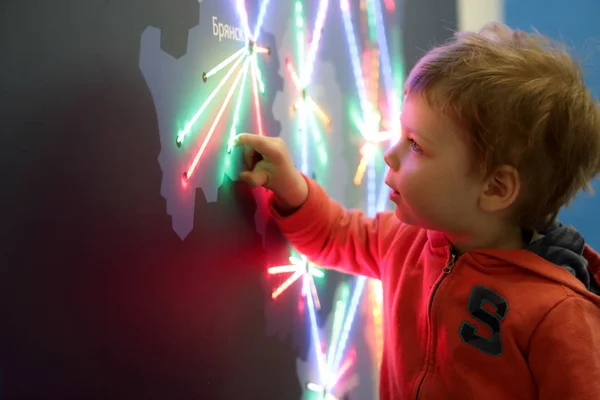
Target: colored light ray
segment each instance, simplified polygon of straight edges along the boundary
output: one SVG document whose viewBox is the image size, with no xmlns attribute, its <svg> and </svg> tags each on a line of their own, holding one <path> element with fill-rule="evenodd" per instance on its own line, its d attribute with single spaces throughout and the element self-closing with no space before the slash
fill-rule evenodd
<svg viewBox="0 0 600 400">
<path fill-rule="evenodd" d="M 369 77 L 368 93 L 369 93 L 371 104 L 378 105 L 379 103 L 380 57 L 382 60 L 388 112 L 394 122 L 391 131 L 397 131 L 399 126 L 399 109 L 396 105 L 397 101 L 393 86 L 391 70 L 385 31 L 382 27 L 384 22 L 382 18 L 377 17 L 381 14 L 381 10 L 378 0 L 361 0 L 361 29 L 368 30 L 370 43 L 377 43 L 371 50 L 365 49 L 363 53 L 363 69 L 365 73 L 365 77 Z M 379 42 L 382 42 L 383 54 L 379 54 Z M 378 21 L 382 26 L 377 25 Z M 366 21 L 368 17 L 368 25 Z"/>
<path fill-rule="evenodd" d="M 387 11 L 390 12 L 394 12 L 396 8 L 395 0 L 384 0 L 384 3 Z"/>
<path fill-rule="evenodd" d="M 381 122 L 381 118 L 378 112 L 374 112 L 367 116 L 365 124 L 360 119 L 356 118 L 356 123 L 366 142 L 361 149 L 361 159 L 354 180 L 355 185 L 360 185 L 366 169 L 367 179 L 367 215 L 372 217 L 376 215 L 377 209 L 377 198 L 376 187 L 377 169 L 376 171 L 375 157 L 378 152 L 378 144 L 389 139 L 389 133 L 385 131 L 378 132 Z"/>
<path fill-rule="evenodd" d="M 314 113 L 309 113 L 308 118 L 308 123 L 310 130 L 312 133 L 312 139 L 315 144 L 320 163 L 324 165 L 328 163 L 328 157 L 326 145 L 323 139 L 323 136 L 320 131 Z"/>
<path fill-rule="evenodd" d="M 206 136 L 187 171 L 184 174 L 183 178 L 185 182 L 189 181 L 195 171 L 198 164 L 218 124 L 221 119 L 223 114 L 231 99 L 236 87 L 237 87 L 243 74 L 243 70 L 248 68 L 249 66 L 250 59 L 247 57 L 242 68 L 238 73 L 232 86 L 228 92 L 225 99 L 214 120 Z"/>
<path fill-rule="evenodd" d="M 374 156 L 377 152 L 377 148 L 375 147 L 373 143 L 366 143 L 360 148 L 361 159 L 357 168 L 353 182 L 357 186 L 361 185 L 365 172 L 368 166 L 372 163 Z"/>
<path fill-rule="evenodd" d="M 389 189 L 385 183 L 385 176 L 389 168 L 386 167 L 386 169 L 382 179 L 379 195 L 377 195 L 376 168 L 374 161 L 375 155 L 378 151 L 378 149 L 374 143 L 368 143 L 370 142 L 364 144 L 361 150 L 361 158 L 354 177 L 353 182 L 356 186 L 360 186 L 366 171 L 367 175 L 367 216 L 374 216 L 378 210 L 384 210 L 386 203 Z"/>
<path fill-rule="evenodd" d="M 307 383 L 307 389 L 320 394 L 326 398 L 336 398 L 332 393 L 337 391 L 338 384 L 351 368 L 356 360 L 356 354 L 353 350 L 341 365 L 334 365 L 337 356 L 344 353 L 347 340 L 347 332 L 350 328 L 355 314 L 358 307 L 358 300 L 354 304 L 350 303 L 351 307 L 348 307 L 348 301 L 350 297 L 350 291 L 347 284 L 342 284 L 338 290 L 338 298 L 335 303 L 332 328 L 331 333 L 329 347 L 326 354 L 322 354 L 320 346 L 315 345 L 315 349 L 318 361 L 325 359 L 326 364 L 320 368 L 319 383 L 311 382 Z M 315 324 L 311 330 L 314 331 L 318 329 Z M 358 381 L 353 384 L 357 385 Z"/>
<path fill-rule="evenodd" d="M 296 34 L 297 32 L 296 38 L 298 49 L 298 61 L 299 65 L 304 65 L 305 47 L 305 40 L 304 33 L 305 26 L 304 22 L 303 7 L 302 2 L 298 0 L 295 4 L 295 18 Z"/>
<path fill-rule="evenodd" d="M 308 137 L 307 110 L 304 103 L 297 103 L 296 105 L 298 124 L 298 132 L 300 137 L 301 151 L 301 170 L 304 174 L 308 174 Z M 304 65 L 305 55 L 305 28 L 302 2 L 298 0 L 295 4 L 295 18 L 298 66 Z M 303 91 L 304 95 L 306 92 L 304 89 Z"/>
<path fill-rule="evenodd" d="M 324 110 L 309 96 L 307 96 L 306 100 L 307 104 L 313 112 L 325 127 L 330 128 L 331 128 L 332 124 L 332 122 L 330 118 Z"/>
<path fill-rule="evenodd" d="M 256 41 L 259 39 L 263 23 L 266 16 L 266 11 L 269 4 L 269 0 L 263 0 L 261 4 L 257 20 L 253 34 L 254 40 Z"/>
<path fill-rule="evenodd" d="M 354 366 L 355 362 L 355 357 L 345 360 L 343 364 L 341 365 L 340 370 L 335 373 L 330 375 L 331 377 L 330 381 L 326 384 L 318 384 L 310 381 L 307 385 L 307 389 L 320 394 L 324 396 L 325 399 L 338 399 L 332 394 L 335 390 L 337 385 L 348 372 Z"/>
<path fill-rule="evenodd" d="M 370 165 L 374 169 L 369 169 L 370 180 L 373 185 L 369 185 L 370 190 L 368 194 L 371 199 L 368 204 L 375 204 L 375 171 L 374 158 L 377 153 L 379 144 L 393 139 L 392 133 L 388 131 L 378 131 L 380 122 L 380 116 L 374 113 L 368 119 L 367 123 L 363 122 L 357 115 L 353 114 L 352 118 L 357 128 L 365 140 L 365 142 L 360 150 L 361 158 L 354 177 L 353 183 L 357 186 L 361 185 L 364 175 Z"/>
<path fill-rule="evenodd" d="M 386 185 L 385 180 L 387 174 L 389 170 L 389 166 L 386 165 L 381 179 L 380 185 L 380 189 L 377 200 L 377 210 L 384 210 L 389 199 L 388 193 L 389 195 L 390 188 Z M 391 145 L 389 146 L 393 145 L 393 139 Z"/>
<path fill-rule="evenodd" d="M 234 116 L 232 125 L 230 129 L 230 133 L 228 143 L 227 152 L 231 154 L 234 144 L 234 139 L 237 134 L 237 126 L 240 114 L 242 100 L 244 95 L 246 86 L 249 68 L 244 68 L 243 73 L 242 81 L 236 102 L 234 112 Z"/>
<path fill-rule="evenodd" d="M 371 290 L 371 297 L 370 295 L 375 341 L 375 355 L 377 367 L 381 365 L 383 346 L 383 313 L 382 309 L 383 301 L 383 290 L 381 281 L 372 279 L 370 282 Z"/>
<path fill-rule="evenodd" d="M 387 38 L 382 9 L 379 0 L 366 0 L 372 4 L 375 12 L 375 26 L 378 44 L 380 48 L 379 54 L 380 58 L 384 85 L 388 97 L 388 101 L 390 124 L 390 130 L 395 133 L 400 132 L 399 124 L 401 107 L 393 81 L 392 66 L 389 54 L 389 50 L 387 42 Z M 396 9 L 393 0 L 389 0 L 386 4 L 386 8 L 390 11 L 390 9 Z M 392 4 L 387 4 L 389 2 Z"/>
<path fill-rule="evenodd" d="M 265 86 L 264 82 L 262 78 L 262 75 L 258 66 L 258 62 L 255 54 L 252 58 L 252 72 L 254 75 L 257 82 L 259 92 L 262 94 L 265 92 Z"/>
<path fill-rule="evenodd" d="M 333 366 L 333 356 L 336 354 L 340 338 L 348 302 L 350 295 L 350 291 L 347 285 L 345 283 L 340 289 L 340 293 L 339 298 L 336 302 L 334 312 L 334 317 L 329 348 L 327 352 L 327 365 L 330 370 Z"/>
<path fill-rule="evenodd" d="M 380 131 L 381 121 L 381 117 L 378 111 L 374 110 L 366 115 L 364 121 L 359 115 L 354 112 L 351 115 L 351 119 L 360 133 L 366 141 L 374 143 L 381 143 L 393 139 L 393 132 L 388 131 L 386 130 Z"/>
<path fill-rule="evenodd" d="M 324 273 L 312 263 L 302 254 L 300 258 L 292 256 L 289 260 L 291 264 L 282 266 L 269 267 L 268 273 L 272 275 L 287 273 L 292 273 L 292 275 L 278 287 L 273 291 L 271 296 L 273 300 L 281 295 L 293 284 L 301 278 L 303 278 L 302 283 L 302 295 L 306 297 L 311 291 L 311 294 L 314 298 L 314 302 L 317 308 L 320 309 L 320 304 L 315 283 L 314 278 L 324 278 Z"/>
<path fill-rule="evenodd" d="M 367 88 L 368 93 L 370 101 L 370 104 L 379 104 L 379 56 L 377 48 L 373 48 L 372 50 L 365 50 L 363 53 L 363 69 L 365 73 L 369 78 L 366 83 L 368 83 Z"/>
<path fill-rule="evenodd" d="M 312 292 L 308 292 L 308 295 L 306 296 L 307 300 L 310 324 L 310 330 L 315 350 L 316 352 L 317 368 L 320 376 L 325 376 L 327 369 L 325 362 L 326 362 L 320 346 L 321 342 L 317 320 L 315 298 Z"/>
<path fill-rule="evenodd" d="M 298 126 L 298 131 L 300 135 L 301 139 L 301 154 L 302 158 L 301 163 L 301 172 L 308 175 L 308 125 L 307 108 L 305 102 L 300 101 L 295 104 L 295 108 L 297 112 Z"/>
<path fill-rule="evenodd" d="M 381 183 L 377 201 L 377 209 L 380 210 L 384 210 L 386 207 L 386 202 L 387 204 L 389 198 L 388 195 L 390 189 L 385 183 L 385 175 L 386 177 L 388 170 L 389 172 L 389 167 L 386 166 L 384 172 Z"/>
<path fill-rule="evenodd" d="M 297 91 L 301 92 L 303 87 L 300 82 L 300 80 L 290 59 L 286 59 L 286 67 L 294 85 Z"/>
<path fill-rule="evenodd" d="M 384 210 L 389 200 L 389 196 L 388 196 L 390 188 L 385 183 L 386 176 L 389 171 L 389 166 L 385 165 L 383 173 L 381 179 L 379 193 L 377 197 L 377 204 L 376 206 L 377 210 Z M 396 131 L 390 131 L 390 139 L 391 139 L 388 143 L 388 148 L 394 145 L 396 141 L 401 139 L 401 131 L 400 130 Z M 391 122 L 390 125 L 394 125 Z"/>
<path fill-rule="evenodd" d="M 264 54 L 270 54 L 270 50 L 269 48 L 256 45 L 252 45 L 252 51 L 253 53 Z"/>
<path fill-rule="evenodd" d="M 316 57 L 320 42 L 324 25 L 328 10 L 329 0 L 320 0 L 319 6 L 312 36 L 312 42 L 311 42 L 306 60 L 305 68 L 303 72 L 303 79 L 304 87 L 308 86 L 312 79 Z"/>
<path fill-rule="evenodd" d="M 379 104 L 379 81 L 380 73 L 379 75 L 380 63 L 379 61 L 380 57 L 379 50 L 376 48 L 370 52 L 371 66 L 372 71 L 371 78 L 373 90 L 373 94 L 372 96 L 373 100 L 373 104 Z"/>
<path fill-rule="evenodd" d="M 356 283 L 348 309 L 347 315 L 341 331 L 339 344 L 334 355 L 332 363 L 331 371 L 339 371 L 342 358 L 345 351 L 350 332 L 353 324 L 358 307 L 358 305 L 364 289 L 366 281 L 366 277 L 361 276 L 356 279 Z"/>
<path fill-rule="evenodd" d="M 374 218 L 377 212 L 376 205 L 376 166 L 374 162 L 371 162 L 367 168 L 367 215 Z"/>
<path fill-rule="evenodd" d="M 219 72 L 238 58 L 242 56 L 245 50 L 246 49 L 242 48 L 221 62 L 216 66 L 208 72 L 203 73 L 202 78 L 204 82 L 206 82 L 208 78 L 218 73 Z"/>
<path fill-rule="evenodd" d="M 366 11 L 366 0 L 360 0 L 359 3 L 359 31 L 364 32 L 368 32 L 368 25 Z"/>
<path fill-rule="evenodd" d="M 325 392 L 325 390 L 322 386 L 312 383 L 308 383 L 307 388 L 308 389 L 313 392 L 317 393 L 322 396 L 322 400 L 339 400 L 338 397 L 337 397 L 330 393 Z"/>
<path fill-rule="evenodd" d="M 368 37 L 371 41 L 375 41 L 377 40 L 375 23 L 376 23 L 373 6 L 373 1 L 365 1 L 366 3 L 366 11 L 365 9 L 367 19 L 368 31 Z M 380 0 L 376 0 L 374 1 L 378 1 Z"/>
<path fill-rule="evenodd" d="M 244 0 L 236 0 L 236 6 L 240 19 L 240 21 L 244 30 L 246 38 L 246 40 L 250 40 L 252 41 L 254 40 L 248 23 L 248 16 Z"/>
<path fill-rule="evenodd" d="M 238 52 L 233 56 L 237 56 L 237 60 L 233 66 L 229 70 L 219 83 L 208 96 L 203 103 L 190 120 L 178 134 L 176 140 L 177 145 L 180 146 L 186 136 L 190 134 L 192 129 L 202 114 L 206 109 L 225 84 L 230 78 L 233 73 L 242 62 L 244 59 L 243 52 Z"/>
<path fill-rule="evenodd" d="M 262 136 L 264 135 L 262 123 L 262 116 L 260 110 L 260 102 L 259 97 L 258 80 L 259 78 L 257 76 L 256 69 L 252 69 L 252 77 L 253 75 L 252 84 L 252 89 L 254 101 L 256 119 L 257 121 L 258 134 Z"/>
<path fill-rule="evenodd" d="M 324 126 L 331 129 L 332 123 L 330 118 L 327 114 L 310 96 L 306 94 L 306 91 L 301 84 L 299 77 L 290 59 L 286 59 L 286 66 L 291 79 L 296 89 L 299 93 L 300 97 L 294 104 L 294 108 L 299 108 L 300 103 L 305 103 L 313 112 Z"/>
<path fill-rule="evenodd" d="M 350 6 L 348 0 L 340 0 L 340 6 L 342 11 L 344 27 L 347 41 L 349 49 L 353 72 L 357 86 L 360 104 L 363 115 L 366 115 L 372 108 L 368 101 L 367 95 L 359 53 L 358 45 L 356 41 L 356 37 L 352 21 Z"/>
</svg>

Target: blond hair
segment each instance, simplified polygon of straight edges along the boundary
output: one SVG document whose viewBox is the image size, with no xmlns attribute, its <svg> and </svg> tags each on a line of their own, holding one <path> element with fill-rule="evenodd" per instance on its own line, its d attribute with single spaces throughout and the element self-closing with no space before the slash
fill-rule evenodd
<svg viewBox="0 0 600 400">
<path fill-rule="evenodd" d="M 584 84 L 582 69 L 562 46 L 537 33 L 531 34 L 512 30 L 503 24 L 495 23 L 487 26 L 477 33 L 459 33 L 447 43 L 428 52 L 417 64 L 407 79 L 406 92 L 421 93 L 432 104 L 461 124 L 469 134 L 468 141 L 474 150 L 476 165 L 488 174 L 500 165 L 510 165 L 518 169 L 521 179 L 521 191 L 515 209 L 521 227 L 541 229 L 556 217 L 561 207 L 569 203 L 580 190 L 591 191 L 590 181 L 600 172 L 600 107 Z"/>
</svg>

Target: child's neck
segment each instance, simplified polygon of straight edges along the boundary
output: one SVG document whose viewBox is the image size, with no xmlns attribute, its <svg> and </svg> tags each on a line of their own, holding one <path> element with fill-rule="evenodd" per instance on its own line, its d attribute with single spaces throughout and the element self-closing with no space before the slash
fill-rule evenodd
<svg viewBox="0 0 600 400">
<path fill-rule="evenodd" d="M 466 234 L 445 234 L 455 249 L 459 255 L 473 250 L 484 249 L 503 249 L 507 250 L 522 249 L 525 245 L 522 231 L 520 227 L 514 226 L 510 227 L 495 228 L 490 227 Z"/>
</svg>

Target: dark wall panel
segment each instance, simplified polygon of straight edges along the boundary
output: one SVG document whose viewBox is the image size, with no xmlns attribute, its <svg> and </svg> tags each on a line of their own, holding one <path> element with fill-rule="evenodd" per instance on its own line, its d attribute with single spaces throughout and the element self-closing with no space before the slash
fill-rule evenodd
<svg viewBox="0 0 600 400">
<path fill-rule="evenodd" d="M 0 102 L 1 124 L 0 154 L 0 394 L 6 399 L 298 399 L 302 395 L 297 359 L 306 359 L 310 346 L 308 326 L 294 302 L 274 305 L 270 298 L 273 283 L 265 278 L 265 266 L 284 262 L 290 249 L 264 215 L 264 194 L 235 181 L 236 153 L 230 166 L 222 159 L 223 139 L 212 147 L 199 165 L 202 172 L 184 190 L 180 178 L 193 152 L 176 150 L 174 135 L 207 92 L 200 75 L 236 46 L 235 41 L 219 41 L 212 33 L 212 18 L 237 26 L 234 3 L 218 0 L 87 0 L 26 1 L 9 0 L 0 4 Z M 262 100 L 264 126 L 270 135 L 288 137 L 286 111 L 276 98 L 286 94 L 284 59 L 293 48 L 286 47 L 293 5 L 272 0 L 272 7 L 283 7 L 278 13 L 269 12 L 262 41 L 273 50 L 263 65 L 267 90 Z M 354 89 L 343 32 L 338 6 L 330 24 L 317 76 L 334 115 L 344 127 L 348 119 L 344 100 Z M 413 0 L 405 4 L 404 50 L 408 68 L 428 44 L 443 41 L 455 25 L 455 10 L 446 1 L 426 2 Z M 350 186 L 357 159 L 357 147 L 344 142 L 342 127 L 331 138 L 331 175 L 320 174 L 333 196 L 351 206 L 363 205 L 364 192 Z M 332 272 L 322 290 L 322 320 L 331 314 L 333 293 L 338 283 L 351 279 Z M 238 129 L 255 129 L 255 116 L 248 111 Z M 374 393 L 366 375 L 364 388 L 353 395 L 362 400 Z M 246 1 L 250 20 L 257 19 L 259 1 Z M 367 362 L 358 366 L 361 377 L 371 372 Z M 312 23 L 316 6 L 307 5 Z M 289 296 L 300 296 L 298 287 Z"/>
</svg>

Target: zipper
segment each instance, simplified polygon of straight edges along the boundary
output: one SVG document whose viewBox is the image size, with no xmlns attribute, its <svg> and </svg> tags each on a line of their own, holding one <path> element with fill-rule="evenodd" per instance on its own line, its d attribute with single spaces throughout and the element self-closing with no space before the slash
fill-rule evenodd
<svg viewBox="0 0 600 400">
<path fill-rule="evenodd" d="M 447 264 L 444 268 L 443 271 L 446 275 L 452 272 L 456 262 L 457 256 L 453 248 L 452 250 L 451 248 L 451 252 L 449 260 Z"/>
<path fill-rule="evenodd" d="M 449 275 L 452 271 L 455 266 L 458 257 L 454 249 L 451 247 L 449 260 L 443 269 L 443 274 L 440 279 L 436 283 L 433 291 L 429 301 L 427 315 L 428 313 L 428 321 L 430 328 L 432 324 L 431 319 L 431 313 L 433 301 L 439 287 L 447 275 Z M 415 399 L 418 399 L 421 388 L 428 371 L 429 367 L 429 354 L 426 363 L 427 366 L 420 381 L 416 392 Z M 430 334 L 433 335 L 433 331 L 431 329 Z"/>
</svg>

